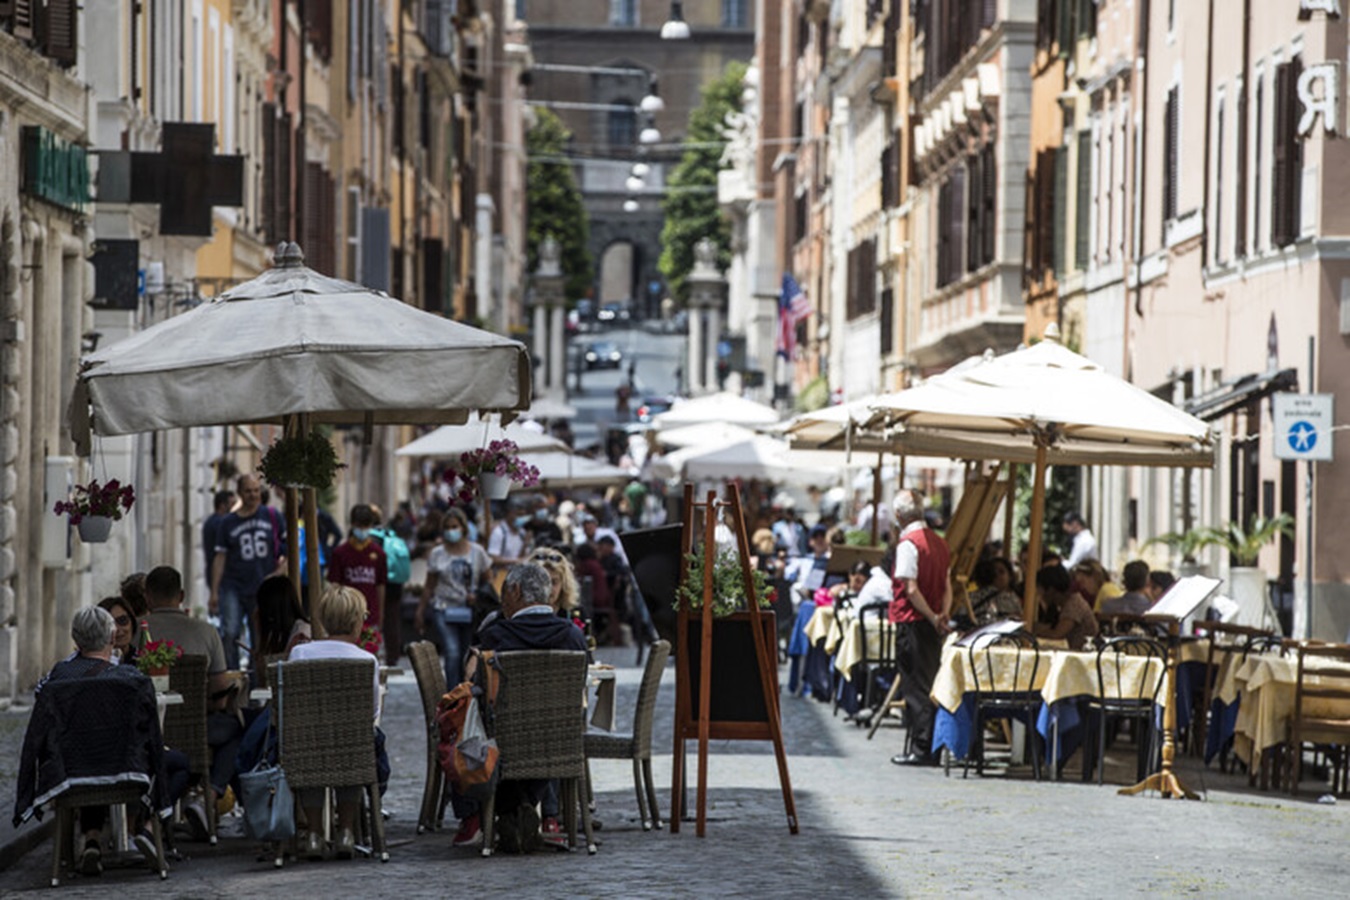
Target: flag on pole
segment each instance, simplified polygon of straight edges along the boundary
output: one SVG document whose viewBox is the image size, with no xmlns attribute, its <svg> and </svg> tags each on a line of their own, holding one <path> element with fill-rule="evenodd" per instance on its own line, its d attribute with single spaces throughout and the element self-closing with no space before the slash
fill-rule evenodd
<svg viewBox="0 0 1350 900">
<path fill-rule="evenodd" d="M 803 291 L 790 273 L 784 273 L 783 277 L 778 314 L 778 334 L 776 348 L 778 355 L 790 360 L 796 348 L 796 325 L 810 316 L 811 310 L 810 302 Z"/>
</svg>

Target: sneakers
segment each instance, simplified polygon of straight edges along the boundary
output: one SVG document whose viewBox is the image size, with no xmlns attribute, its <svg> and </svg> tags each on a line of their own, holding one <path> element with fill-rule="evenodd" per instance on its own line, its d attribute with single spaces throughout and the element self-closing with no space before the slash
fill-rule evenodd
<svg viewBox="0 0 1350 900">
<path fill-rule="evenodd" d="M 314 861 L 324 860 L 325 851 L 325 843 L 321 832 L 312 830 L 308 834 L 306 840 L 306 847 L 305 854 L 307 859 Z"/>
<path fill-rule="evenodd" d="M 545 846 L 563 850 L 569 849 L 567 836 L 562 833 L 559 823 L 556 817 L 549 816 L 544 818 L 541 828 L 542 841 Z"/>
<path fill-rule="evenodd" d="M 132 842 L 137 851 L 149 862 L 154 863 L 158 863 L 158 855 L 155 848 L 155 844 L 152 835 L 148 829 L 143 829 L 133 837 Z"/>
<path fill-rule="evenodd" d="M 349 860 L 353 858 L 355 850 L 355 841 L 353 832 L 351 828 L 342 828 L 339 833 L 335 847 L 335 857 L 340 860 Z"/>
<path fill-rule="evenodd" d="M 101 853 L 97 840 L 88 840 L 85 844 L 79 860 L 79 873 L 86 876 L 98 876 L 102 874 Z"/>
<path fill-rule="evenodd" d="M 189 833 L 194 841 L 207 841 L 209 837 L 209 824 L 204 805 L 200 798 L 184 805 L 183 810 L 183 817 L 188 827 Z"/>
<path fill-rule="evenodd" d="M 478 843 L 482 837 L 480 818 L 479 814 L 473 814 L 462 820 L 458 830 L 452 841 L 452 847 L 458 847 L 469 846 Z"/>
</svg>

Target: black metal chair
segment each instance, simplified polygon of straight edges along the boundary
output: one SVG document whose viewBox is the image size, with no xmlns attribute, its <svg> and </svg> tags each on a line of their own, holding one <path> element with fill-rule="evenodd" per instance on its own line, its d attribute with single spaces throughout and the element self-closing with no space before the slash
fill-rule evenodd
<svg viewBox="0 0 1350 900">
<path fill-rule="evenodd" d="M 1036 638 L 1024 630 L 1008 633 L 979 635 L 967 648 L 973 684 L 974 719 L 972 729 L 972 744 L 963 768 L 963 777 L 968 777 L 971 756 L 978 754 L 976 761 L 977 774 L 984 775 L 984 733 L 986 721 L 991 718 L 1022 718 L 1027 724 L 1027 749 L 1031 757 L 1035 780 L 1041 779 L 1040 749 L 1037 745 L 1035 724 L 1036 716 L 1042 701 L 1036 680 L 1040 665 L 1040 651 Z"/>
<path fill-rule="evenodd" d="M 854 678 L 862 677 L 859 700 L 862 709 L 874 709 L 884 691 L 892 684 L 898 671 L 896 655 L 897 639 L 897 626 L 889 621 L 888 605 L 883 603 L 870 603 L 856 609 L 856 615 L 860 630 L 861 657 L 854 674 Z"/>
<path fill-rule="evenodd" d="M 1142 781 L 1148 774 L 1149 763 L 1156 754 L 1155 747 L 1158 731 L 1154 722 L 1157 697 L 1165 678 L 1167 651 L 1163 645 L 1150 637 L 1127 635 L 1108 639 L 1097 651 L 1096 664 L 1098 694 L 1086 699 L 1090 727 L 1095 719 L 1096 735 L 1095 754 L 1084 756 L 1084 778 L 1090 771 L 1089 764 L 1096 763 L 1098 785 L 1103 784 L 1108 722 L 1117 723 L 1122 720 L 1134 722 L 1138 752 L 1138 780 Z M 1129 658 L 1141 658 L 1143 666 L 1150 666 L 1150 660 L 1157 660 L 1160 677 L 1151 683 L 1148 678 L 1140 678 L 1132 689 L 1123 673 Z M 1104 667 L 1104 661 L 1109 659 L 1112 664 Z"/>
</svg>

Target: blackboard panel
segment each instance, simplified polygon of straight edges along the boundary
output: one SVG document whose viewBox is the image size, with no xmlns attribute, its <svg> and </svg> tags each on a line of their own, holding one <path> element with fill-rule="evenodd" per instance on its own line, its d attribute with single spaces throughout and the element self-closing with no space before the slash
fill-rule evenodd
<svg viewBox="0 0 1350 900">
<path fill-rule="evenodd" d="M 625 531 L 620 537 L 629 563 L 655 625 L 661 636 L 673 642 L 676 638 L 674 598 L 680 575 L 682 524 L 677 523 L 654 528 Z"/>
<path fill-rule="evenodd" d="M 712 649 L 711 722 L 768 722 L 768 706 L 764 697 L 749 613 L 740 613 L 733 616 L 714 620 Z M 691 706 L 691 717 L 695 723 L 699 717 L 701 638 L 701 619 L 691 614 L 688 623 L 688 651 Z M 762 612 L 760 620 L 776 681 L 776 624 L 773 612 Z"/>
</svg>

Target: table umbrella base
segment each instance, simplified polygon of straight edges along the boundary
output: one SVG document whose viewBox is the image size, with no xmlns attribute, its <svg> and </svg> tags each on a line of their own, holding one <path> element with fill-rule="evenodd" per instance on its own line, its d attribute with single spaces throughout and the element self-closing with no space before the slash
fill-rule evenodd
<svg viewBox="0 0 1350 900">
<path fill-rule="evenodd" d="M 1163 770 L 1149 776 L 1143 781 L 1133 786 L 1119 789 L 1118 794 L 1123 795 L 1134 795 L 1149 790 L 1157 790 L 1164 799 L 1172 798 L 1179 799 L 1200 800 L 1199 796 L 1185 787 L 1177 776 L 1169 770 Z"/>
</svg>

